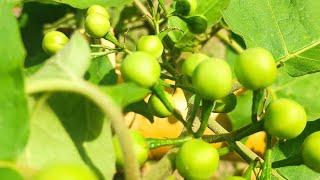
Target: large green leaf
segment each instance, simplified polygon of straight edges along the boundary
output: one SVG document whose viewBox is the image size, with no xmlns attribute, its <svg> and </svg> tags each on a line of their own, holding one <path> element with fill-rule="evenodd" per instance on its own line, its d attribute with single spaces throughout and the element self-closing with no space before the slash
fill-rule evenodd
<svg viewBox="0 0 320 180">
<path fill-rule="evenodd" d="M 312 120 L 320 118 L 320 100 L 319 102 L 320 96 L 319 85 L 320 73 L 309 74 L 304 76 L 292 78 L 285 72 L 284 68 L 280 68 L 278 72 L 278 76 L 272 88 L 270 88 L 270 92 L 271 96 L 274 96 L 278 98 L 288 98 L 292 99 L 296 101 L 304 107 L 307 113 L 308 120 Z"/>
<path fill-rule="evenodd" d="M 227 9 L 224 13 L 224 19 L 230 27 L 232 31 L 242 36 L 246 44 L 247 48 L 254 47 L 263 47 L 271 51 L 277 61 L 282 61 L 288 72 L 292 76 L 299 76 L 320 71 L 320 60 L 318 56 L 320 39 L 320 1 L 316 0 L 296 0 L 292 1 L 274 0 L 253 0 L 249 1 L 239 0 L 231 0 Z"/>
<path fill-rule="evenodd" d="M 67 4 L 73 7 L 83 9 L 90 7 L 92 5 L 99 5 L 111 7 L 117 7 L 122 6 L 133 1 L 134 0 L 102 0 L 104 1 L 98 0 L 34 0 L 41 3 L 46 3 L 51 2 Z"/>
<path fill-rule="evenodd" d="M 65 93 L 58 93 L 51 96 L 47 94 L 40 96 L 34 104 L 31 110 L 30 136 L 24 153 L 17 162 L 22 165 L 26 165 L 32 168 L 40 168 L 46 165 L 57 162 L 85 163 L 99 175 L 104 177 L 104 179 L 111 179 L 115 171 L 115 160 L 111 138 L 111 134 L 110 123 L 96 106 L 83 96 Z M 45 100 L 49 97 L 48 101 Z"/>
<path fill-rule="evenodd" d="M 0 160 L 14 160 L 19 153 L 23 150 L 28 136 L 28 115 L 27 104 L 24 89 L 24 79 L 22 71 L 24 56 L 25 58 L 25 52 L 20 35 L 17 22 L 12 13 L 12 7 L 5 1 L 0 1 L 0 38 L 2 43 L 0 43 L 0 83 L 1 81 L 0 95 Z"/>
<path fill-rule="evenodd" d="M 278 161 L 277 166 L 283 166 L 275 169 L 280 175 L 287 179 L 308 179 L 312 180 L 320 178 L 320 174 L 313 171 L 303 164 L 300 152 L 302 144 L 305 138 L 313 132 L 320 130 L 320 120 L 308 122 L 306 127 L 304 131 L 296 138 L 290 140 L 284 141 L 280 141 L 275 144 L 273 148 L 272 157 L 272 162 Z"/>
</svg>

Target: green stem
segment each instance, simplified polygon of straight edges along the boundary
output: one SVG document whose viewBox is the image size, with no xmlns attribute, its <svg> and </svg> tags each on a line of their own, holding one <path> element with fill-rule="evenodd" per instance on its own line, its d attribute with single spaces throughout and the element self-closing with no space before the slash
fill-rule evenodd
<svg viewBox="0 0 320 180">
<path fill-rule="evenodd" d="M 28 81 L 26 88 L 26 94 L 32 94 L 44 92 L 71 92 L 83 95 L 93 101 L 102 111 L 106 115 L 110 121 L 113 129 L 119 138 L 124 160 L 126 162 L 124 168 L 126 179 L 135 180 L 140 179 L 140 174 L 138 162 L 133 150 L 133 143 L 130 137 L 130 133 L 128 129 L 125 125 L 121 110 L 113 101 L 110 97 L 100 91 L 99 88 L 85 81 L 79 80 L 80 81 L 57 80 L 48 80 L 44 81 Z"/>
<path fill-rule="evenodd" d="M 91 53 L 92 60 L 93 59 L 99 57 L 108 55 L 109 54 L 116 53 L 116 51 L 104 51 L 100 52 L 95 52 Z"/>
<path fill-rule="evenodd" d="M 145 7 L 144 4 L 141 3 L 140 0 L 134 0 L 133 2 L 136 8 L 140 11 L 142 15 L 147 16 L 147 20 L 150 25 L 153 25 L 153 23 L 151 19 L 148 17 L 152 17 L 151 16 L 149 12 Z"/>
<path fill-rule="evenodd" d="M 259 107 L 263 100 L 264 94 L 264 89 L 257 89 L 259 90 L 254 90 L 253 93 L 252 104 L 252 108 L 251 119 L 253 123 L 256 123 L 258 120 L 258 115 Z"/>
<path fill-rule="evenodd" d="M 185 142 L 193 138 L 191 137 L 193 136 L 187 136 L 185 137 L 178 138 L 166 139 L 159 139 L 151 138 L 147 138 L 147 141 L 149 145 L 150 149 L 155 149 L 159 147 L 166 146 L 174 145 L 175 146 L 179 146 Z"/>
<path fill-rule="evenodd" d="M 195 94 L 196 92 L 196 91 L 193 87 L 189 86 L 179 85 L 171 85 L 171 87 L 176 88 L 180 88 L 187 91 L 191 92 Z"/>
<path fill-rule="evenodd" d="M 179 112 L 175 109 L 174 108 L 173 114 L 177 120 L 178 119 L 184 126 L 185 128 L 187 124 L 187 123 Z"/>
<path fill-rule="evenodd" d="M 165 95 L 165 93 L 161 85 L 161 83 L 156 83 L 156 85 L 154 85 L 151 89 L 151 90 L 153 93 L 154 94 L 157 96 L 166 107 L 169 111 L 173 113 L 174 112 L 174 108 L 168 100 Z"/>
<path fill-rule="evenodd" d="M 260 179 L 263 180 L 271 180 L 271 175 L 272 165 L 271 167 L 272 159 L 271 161 L 272 155 L 272 137 L 271 135 L 267 133 L 266 153 L 265 155 L 264 162 L 262 166 L 262 173 Z"/>
<path fill-rule="evenodd" d="M 111 42 L 116 45 L 116 46 L 120 48 L 125 52 L 129 54 L 132 53 L 129 49 L 127 49 L 125 45 L 119 42 L 117 38 L 110 32 L 108 32 L 104 38 L 105 39 Z"/>
<path fill-rule="evenodd" d="M 165 79 L 169 79 L 175 81 L 176 81 L 176 78 L 172 76 L 161 73 L 161 74 L 160 78 Z"/>
<path fill-rule="evenodd" d="M 219 142 L 226 141 L 230 142 L 235 141 L 241 140 L 243 138 L 260 131 L 263 130 L 263 121 L 260 121 L 254 124 L 250 124 L 234 131 L 227 133 L 218 134 L 214 135 L 205 135 L 202 137 L 206 142 L 213 143 Z"/>
<path fill-rule="evenodd" d="M 228 37 L 228 35 L 224 32 L 220 30 L 220 32 L 219 30 L 216 34 L 217 37 L 229 46 L 236 52 L 239 54 L 241 54 L 244 50 L 236 41 Z"/>
<path fill-rule="evenodd" d="M 176 77 L 177 73 L 178 74 L 175 68 L 172 67 L 167 60 L 166 57 L 165 53 L 163 53 L 161 57 L 162 58 L 162 62 L 163 62 L 161 65 L 163 68 L 173 76 Z"/>
<path fill-rule="evenodd" d="M 195 119 L 197 113 L 200 105 L 201 99 L 200 95 L 197 92 L 195 95 L 194 102 L 190 115 L 187 120 L 187 123 L 186 128 L 189 133 L 193 133 L 192 128 L 193 123 Z"/>
<path fill-rule="evenodd" d="M 244 174 L 243 173 L 243 177 L 244 177 L 249 180 L 251 179 L 251 176 L 252 172 L 256 166 L 259 161 L 258 159 L 256 160 L 252 160 L 249 165 Z"/>
<path fill-rule="evenodd" d="M 217 149 L 219 154 L 219 156 L 223 156 L 228 154 L 234 151 L 234 147 L 232 146 L 226 146 L 228 147 L 219 148 Z"/>
<path fill-rule="evenodd" d="M 168 16 L 168 14 L 167 10 L 165 6 L 165 4 L 163 0 L 158 0 L 160 6 L 164 12 L 166 17 Z"/>
<path fill-rule="evenodd" d="M 247 162 L 249 163 L 254 160 L 258 160 L 263 163 L 263 159 L 258 156 L 242 143 L 240 141 L 236 141 L 234 142 L 230 142 L 229 144 L 233 146 L 234 146 L 234 150 Z M 208 128 L 212 130 L 213 132 L 217 134 L 228 133 L 228 131 L 223 128 L 218 122 L 214 121 L 210 121 L 208 124 Z M 284 180 L 286 178 L 284 178 L 274 170 L 272 170 L 272 175 L 274 176 L 280 180 Z"/>
<path fill-rule="evenodd" d="M 288 166 L 297 166 L 303 164 L 303 162 L 301 154 L 297 155 L 294 156 L 290 157 L 289 157 L 283 160 L 276 161 L 272 163 L 272 168 L 278 168 Z"/>
<path fill-rule="evenodd" d="M 199 128 L 195 134 L 194 135 L 195 138 L 198 138 L 202 136 L 204 132 L 207 127 L 209 119 L 210 116 L 214 107 L 214 103 L 213 101 L 203 100 L 202 101 L 202 108 L 201 119 L 201 123 Z"/>
<path fill-rule="evenodd" d="M 104 45 L 98 44 L 90 44 L 90 47 L 97 48 L 107 49 L 109 50 L 113 50 L 115 49 Z"/>
</svg>

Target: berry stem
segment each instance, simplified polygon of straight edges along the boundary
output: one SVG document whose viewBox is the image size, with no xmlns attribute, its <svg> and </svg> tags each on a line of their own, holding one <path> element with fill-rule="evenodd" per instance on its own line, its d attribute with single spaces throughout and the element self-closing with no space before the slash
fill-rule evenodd
<svg viewBox="0 0 320 180">
<path fill-rule="evenodd" d="M 206 142 L 213 143 L 225 141 L 230 142 L 241 140 L 243 138 L 260 131 L 263 130 L 263 121 L 259 121 L 259 122 L 252 124 L 250 124 L 241 128 L 231 132 L 218 134 L 214 135 L 205 135 L 201 137 L 206 141 Z"/>
<path fill-rule="evenodd" d="M 243 175 L 243 177 L 245 177 L 247 179 L 251 179 L 251 176 L 252 172 L 257 165 L 257 164 L 259 161 L 259 159 L 254 159 L 256 160 L 253 160 L 250 162 L 248 167 Z"/>
<path fill-rule="evenodd" d="M 161 139 L 151 138 L 147 138 L 147 142 L 148 142 L 150 150 L 151 149 L 155 149 L 159 147 L 172 145 L 177 146 L 179 146 L 185 142 L 193 138 L 191 137 L 193 136 L 187 136 L 185 137 L 178 138 L 166 139 Z"/>
<path fill-rule="evenodd" d="M 152 88 L 151 86 L 151 91 L 157 96 L 166 107 L 169 111 L 173 113 L 174 112 L 174 108 L 168 100 L 165 95 L 165 93 L 162 87 L 161 83 L 157 82 Z"/>
<path fill-rule="evenodd" d="M 216 35 L 216 36 L 226 44 L 232 48 L 236 53 L 241 54 L 244 50 L 235 40 L 230 38 L 226 33 L 226 32 L 221 30 L 217 32 Z"/>
<path fill-rule="evenodd" d="M 127 48 L 124 44 L 120 43 L 116 37 L 110 32 L 109 32 L 105 35 L 104 39 L 105 39 L 111 42 L 116 45 L 116 46 L 120 48 L 125 52 L 129 54 L 132 53 L 128 48 L 127 50 Z"/>
<path fill-rule="evenodd" d="M 272 167 L 271 165 L 272 161 L 271 157 L 272 159 L 272 137 L 271 135 L 267 133 L 266 153 L 265 155 L 264 162 L 262 166 L 262 173 L 260 178 L 263 180 L 270 180 L 271 178 L 271 173 Z"/>
<path fill-rule="evenodd" d="M 264 89 L 257 89 L 259 90 L 254 90 L 253 93 L 252 104 L 252 108 L 251 119 L 253 123 L 256 123 L 258 120 L 258 115 L 259 107 L 262 103 L 264 99 Z"/>
<path fill-rule="evenodd" d="M 194 135 L 195 138 L 198 138 L 202 136 L 204 132 L 207 127 L 209 118 L 211 114 L 214 107 L 214 102 L 212 101 L 204 100 L 203 98 L 202 103 L 202 108 L 201 119 L 201 123 L 199 129 L 197 131 Z"/>
<path fill-rule="evenodd" d="M 187 123 L 186 128 L 188 132 L 189 133 L 193 133 L 192 128 L 193 123 L 195 118 L 200 105 L 201 99 L 199 94 L 197 92 L 195 95 L 194 102 L 190 115 L 187 120 Z"/>
</svg>

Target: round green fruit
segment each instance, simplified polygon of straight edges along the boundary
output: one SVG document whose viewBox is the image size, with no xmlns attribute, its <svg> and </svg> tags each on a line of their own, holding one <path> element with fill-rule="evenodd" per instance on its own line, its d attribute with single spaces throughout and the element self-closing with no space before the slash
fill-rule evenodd
<svg viewBox="0 0 320 180">
<path fill-rule="evenodd" d="M 158 117 L 163 118 L 168 116 L 172 114 L 172 112 L 170 112 L 158 97 L 154 94 L 149 98 L 148 102 L 148 106 L 153 115 L 157 116 Z M 170 103 L 173 108 L 174 106 L 174 101 L 172 96 L 167 92 L 165 92 L 165 96 Z"/>
<path fill-rule="evenodd" d="M 237 103 L 237 99 L 235 94 L 233 93 L 232 93 L 228 94 L 228 95 L 221 99 L 216 100 L 215 103 L 214 109 L 213 112 L 218 113 L 228 113 L 235 109 Z"/>
<path fill-rule="evenodd" d="M 66 35 L 61 32 L 57 31 L 51 31 L 47 33 L 46 33 L 43 39 L 42 43 L 42 47 L 44 51 L 48 54 L 54 54 L 62 48 L 69 40 L 69 39 Z"/>
<path fill-rule="evenodd" d="M 202 61 L 209 58 L 206 54 L 200 53 L 195 53 L 188 57 L 187 57 L 183 63 L 182 68 L 182 74 L 186 75 L 189 78 L 191 78 L 194 70 Z"/>
<path fill-rule="evenodd" d="M 93 5 L 89 7 L 87 11 L 87 16 L 91 14 L 93 14 L 97 13 L 102 15 L 106 17 L 107 18 L 109 18 L 109 15 L 106 9 L 103 7 L 99 5 Z"/>
<path fill-rule="evenodd" d="M 267 132 L 271 134 L 271 135 L 280 139 L 291 139 L 297 137 L 304 129 L 306 125 L 307 121 L 307 117 L 306 113 L 304 109 L 301 105 L 294 101 L 289 99 L 281 98 L 283 99 L 278 99 L 272 102 L 268 105 L 264 119 L 264 126 Z"/>
<path fill-rule="evenodd" d="M 156 59 L 148 53 L 140 51 L 138 51 L 127 55 L 124 60 L 122 64 L 120 69 L 123 79 L 127 81 L 131 81 L 136 83 L 144 87 L 149 88 L 150 88 L 160 79 L 161 69 L 160 65 Z"/>
<path fill-rule="evenodd" d="M 219 161 L 219 155 L 217 149 L 210 144 L 203 141 L 199 139 L 192 139 L 183 144 L 180 148 L 176 156 L 175 164 L 178 171 L 183 177 L 189 180 L 201 180 L 208 179 L 213 176 L 218 167 Z"/>
<path fill-rule="evenodd" d="M 175 12 L 180 15 L 185 16 L 187 16 L 195 12 L 195 11 L 197 7 L 197 0 L 177 0 L 176 3 L 175 8 Z"/>
<path fill-rule="evenodd" d="M 130 130 L 130 134 L 133 141 L 133 149 L 137 159 L 140 166 L 144 164 L 148 157 L 149 151 L 149 147 L 148 143 L 142 134 L 141 135 L 138 131 L 132 130 Z M 119 140 L 117 135 L 114 135 L 112 141 L 113 145 L 116 156 L 116 165 L 118 169 L 123 169 L 125 163 L 123 157 Z"/>
<path fill-rule="evenodd" d="M 249 48 L 239 55 L 239 58 L 235 62 L 234 66 L 235 72 L 239 82 L 246 88 L 252 90 L 262 89 L 267 87 L 271 85 L 274 81 L 276 77 L 277 69 L 275 61 L 272 55 L 268 50 L 261 48 Z"/>
<path fill-rule="evenodd" d="M 224 97 L 230 93 L 232 86 L 232 73 L 231 69 L 229 65 L 226 61 L 220 59 L 210 58 L 209 58 L 200 63 L 195 69 L 192 75 L 192 82 L 194 87 L 202 97 L 202 98 L 207 100 L 212 101 L 223 98 Z"/>
<path fill-rule="evenodd" d="M 33 180 L 98 180 L 98 178 L 88 167 L 84 165 L 74 164 L 57 164 L 49 166 L 48 166 L 40 170 L 32 179 Z"/>
<path fill-rule="evenodd" d="M 201 15 L 196 15 L 189 17 L 184 19 L 184 20 L 187 24 L 187 27 L 190 32 L 194 34 L 200 34 L 205 32 L 207 28 L 207 21 L 206 17 L 205 17 Z"/>
<path fill-rule="evenodd" d="M 310 168 L 319 173 L 320 173 L 320 155 L 318 150 L 320 142 L 320 131 L 317 131 L 308 136 L 304 141 L 302 147 L 302 156 L 304 164 Z"/>
<path fill-rule="evenodd" d="M 137 50 L 139 51 L 143 51 L 148 53 L 156 58 L 158 58 L 162 55 L 163 51 L 163 45 L 160 39 L 155 35 L 145 35 L 147 36 L 143 36 L 138 40 L 137 45 Z"/>
<path fill-rule="evenodd" d="M 87 32 L 91 37 L 96 38 L 101 38 L 103 37 L 109 32 L 110 28 L 110 24 L 109 19 L 105 16 L 101 14 L 97 13 L 92 13 L 87 16 L 85 20 L 85 28 Z"/>
</svg>

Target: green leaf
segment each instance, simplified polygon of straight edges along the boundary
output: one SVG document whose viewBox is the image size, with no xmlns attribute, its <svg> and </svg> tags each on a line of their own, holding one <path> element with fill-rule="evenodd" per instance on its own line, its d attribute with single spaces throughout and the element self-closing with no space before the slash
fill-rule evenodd
<svg viewBox="0 0 320 180">
<path fill-rule="evenodd" d="M 8 1 L 0 1 L 0 38 L 2 43 L 0 45 L 0 64 L 1 62 L 0 71 L 0 80 L 1 84 L 0 93 L 0 136 L 0 160 L 13 160 L 20 154 L 24 147 L 27 139 L 29 129 L 28 128 L 28 112 L 26 99 L 24 89 L 24 79 L 22 69 L 25 56 L 25 52 L 20 35 L 17 22 L 12 13 L 12 7 L 10 6 Z"/>
<path fill-rule="evenodd" d="M 96 58 L 92 59 L 91 65 L 86 75 L 89 76 L 88 81 L 94 83 L 94 84 L 105 85 L 109 85 L 116 84 L 117 82 L 117 75 L 115 72 L 115 70 L 112 65 L 109 59 L 105 56 L 103 56 Z"/>
<path fill-rule="evenodd" d="M 305 138 L 312 133 L 320 130 L 320 120 L 315 120 L 317 121 L 312 121 L 308 122 L 306 127 L 304 131 L 296 138 L 290 140 L 284 141 L 280 141 L 275 144 L 273 148 L 272 156 L 273 166 L 275 165 L 276 160 L 279 166 L 283 166 L 275 169 L 280 175 L 287 179 L 320 179 L 320 174 L 313 171 L 306 166 L 302 164 L 301 156 L 300 152 L 302 144 Z"/>
<path fill-rule="evenodd" d="M 206 17 L 208 25 L 208 28 L 212 27 L 214 25 L 219 22 L 222 17 L 222 10 L 226 9 L 229 3 L 229 0 L 198 0 L 198 4 L 196 12 L 193 14 L 200 14 Z"/>
<path fill-rule="evenodd" d="M 0 168 L 0 179 L 3 180 L 23 180 L 23 178 L 19 173 L 12 169 L 11 168 L 3 167 L 4 168 Z"/>
<path fill-rule="evenodd" d="M 75 32 L 72 36 L 69 42 L 56 54 L 45 62 L 45 63 L 29 80 L 41 80 L 61 78 L 66 79 L 73 80 L 83 76 L 89 67 L 90 65 L 90 50 L 87 42 L 83 36 L 79 32 Z"/>
<path fill-rule="evenodd" d="M 143 100 L 149 93 L 150 95 L 150 90 L 137 85 L 135 83 L 129 82 L 130 83 L 125 83 L 113 86 L 108 86 L 100 87 L 102 91 L 106 93 L 109 96 L 119 105 L 123 108 L 132 103 L 137 102 Z"/>
<path fill-rule="evenodd" d="M 154 117 L 148 106 L 148 104 L 143 100 L 130 104 L 126 107 L 125 106 L 124 112 L 134 112 L 142 115 L 147 118 L 150 122 L 151 123 L 155 122 L 154 121 Z"/>
<path fill-rule="evenodd" d="M 274 84 L 270 90 L 269 94 L 275 97 L 280 98 L 287 98 L 295 100 L 305 108 L 307 115 L 309 121 L 315 119 L 320 118 L 320 100 L 319 102 L 320 96 L 319 85 L 320 73 L 309 74 L 304 76 L 298 77 L 294 77 L 296 78 L 291 77 L 286 73 L 284 68 L 280 68 L 278 71 L 278 76 Z"/>
<path fill-rule="evenodd" d="M 110 123 L 104 116 L 102 112 L 91 102 L 82 96 L 68 93 L 58 93 L 53 95 L 49 94 L 41 95 L 35 102 L 31 110 L 31 121 L 30 125 L 31 131 L 25 152 L 19 159 L 18 164 L 25 165 L 36 169 L 52 163 L 58 162 L 85 163 L 95 171 L 98 175 L 102 176 L 106 179 L 111 179 L 115 171 L 115 159 L 113 150 Z"/>
<path fill-rule="evenodd" d="M 132 0 L 103 0 L 105 1 L 97 0 L 52 0 L 51 2 L 61 3 L 70 5 L 71 6 L 76 8 L 83 9 L 90 7 L 92 5 L 99 5 L 109 7 L 117 7 L 122 6 L 128 3 L 132 2 Z M 45 0 L 36 0 L 37 2 L 44 3 L 50 2 L 51 1 Z"/>
<path fill-rule="evenodd" d="M 242 36 L 246 44 L 247 48 L 254 47 L 262 47 L 268 49 L 273 55 L 277 61 L 282 61 L 288 72 L 292 76 L 299 76 L 320 71 L 319 59 L 318 56 L 320 40 L 320 11 L 320 2 L 317 0 L 290 1 L 268 0 L 253 0 L 249 1 L 237 0 L 231 0 L 227 10 L 223 13 L 225 21 L 230 27 L 232 31 Z"/>
</svg>

